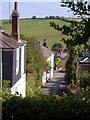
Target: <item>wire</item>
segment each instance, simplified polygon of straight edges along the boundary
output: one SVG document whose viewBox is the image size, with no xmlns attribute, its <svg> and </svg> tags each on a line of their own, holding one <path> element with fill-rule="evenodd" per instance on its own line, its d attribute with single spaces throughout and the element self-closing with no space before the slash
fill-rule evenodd
<svg viewBox="0 0 90 120">
<path fill-rule="evenodd" d="M 35 5 L 32 5 L 31 2 L 29 6 L 28 4 L 27 5 L 24 3 L 19 3 L 25 5 L 30 7 L 30 6 L 33 7 L 41 9 L 48 11 L 51 11 L 59 14 L 61 13 L 50 9 L 39 7 Z"/>
</svg>

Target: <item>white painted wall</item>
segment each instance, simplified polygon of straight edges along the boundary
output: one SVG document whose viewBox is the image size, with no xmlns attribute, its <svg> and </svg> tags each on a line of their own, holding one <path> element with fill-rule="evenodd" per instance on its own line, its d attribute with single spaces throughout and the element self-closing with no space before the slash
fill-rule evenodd
<svg viewBox="0 0 90 120">
<path fill-rule="evenodd" d="M 15 84 L 11 89 L 11 93 L 14 94 L 16 94 L 16 92 L 20 93 L 17 95 L 20 95 L 21 93 L 22 97 L 25 97 L 26 95 L 26 72 L 24 75 L 24 46 L 21 46 L 21 77 Z M 16 69 L 16 73 L 18 73 L 19 69 L 18 71 L 19 67 L 17 65 Z M 17 49 L 17 59 L 18 61 L 19 54 Z M 17 63 L 18 65 L 18 62 Z"/>
<path fill-rule="evenodd" d="M 46 77 L 53 78 L 51 77 L 53 77 L 53 74 L 54 70 L 53 72 L 54 66 L 54 54 L 52 54 L 47 60 L 47 62 L 49 62 L 51 67 L 51 71 L 50 69 L 49 73 L 47 73 L 47 77 L 46 74 L 46 71 L 44 71 L 42 78 L 42 84 L 45 84 L 46 82 Z"/>
<path fill-rule="evenodd" d="M 50 74 L 50 78 L 54 77 L 53 76 L 54 63 L 54 54 L 52 54 L 47 60 L 47 62 L 49 62 L 51 67 Z"/>
<path fill-rule="evenodd" d="M 17 48 L 16 51 L 16 76 L 18 74 L 19 70 L 19 55 L 20 57 L 19 49 L 21 48 Z"/>
<path fill-rule="evenodd" d="M 53 77 L 54 67 L 54 54 L 52 54 L 51 57 L 51 79 Z"/>
<path fill-rule="evenodd" d="M 23 76 L 24 72 L 24 46 L 22 46 L 21 49 L 21 76 Z"/>
<path fill-rule="evenodd" d="M 20 96 L 21 93 L 22 97 L 25 97 L 26 95 L 26 74 L 23 74 L 23 75 L 16 83 L 11 89 L 11 93 L 13 94 L 17 94 L 15 93 L 18 92 Z"/>
<path fill-rule="evenodd" d="M 43 86 L 46 82 L 46 71 L 44 71 L 42 78 L 42 84 Z"/>
</svg>

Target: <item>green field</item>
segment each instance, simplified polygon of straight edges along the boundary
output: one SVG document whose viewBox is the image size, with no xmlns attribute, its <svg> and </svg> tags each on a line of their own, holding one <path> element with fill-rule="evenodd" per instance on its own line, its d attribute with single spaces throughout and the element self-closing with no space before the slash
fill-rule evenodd
<svg viewBox="0 0 90 120">
<path fill-rule="evenodd" d="M 47 39 L 47 42 L 50 49 L 54 43 L 59 43 L 61 40 L 63 36 L 60 32 L 49 26 L 49 22 L 53 22 L 53 21 L 61 26 L 65 24 L 70 24 L 65 22 L 64 22 L 60 20 L 52 19 L 54 20 L 46 19 L 21 19 L 20 22 L 20 34 L 23 34 L 27 37 L 34 37 L 38 39 L 39 40 L 43 41 L 43 39 Z M 3 24 L 2 26 L 4 31 L 10 34 L 11 34 L 11 24 L 7 23 L 8 24 Z"/>
</svg>

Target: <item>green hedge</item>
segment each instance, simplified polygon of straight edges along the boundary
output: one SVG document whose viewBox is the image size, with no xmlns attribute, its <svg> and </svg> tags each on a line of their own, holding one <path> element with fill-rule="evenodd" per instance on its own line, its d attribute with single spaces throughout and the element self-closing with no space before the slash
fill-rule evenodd
<svg viewBox="0 0 90 120">
<path fill-rule="evenodd" d="M 3 102 L 3 119 L 1 120 L 50 120 L 79 120 L 77 119 L 89 120 L 90 118 L 90 102 L 89 100 L 84 98 L 85 96 L 86 95 L 82 94 L 79 96 L 66 96 L 62 97 L 56 96 L 50 96 L 41 94 L 41 95 L 30 97 L 23 98 L 17 97 L 10 97 L 12 98 L 8 100 Z M 90 99 L 90 94 L 89 97 Z"/>
</svg>

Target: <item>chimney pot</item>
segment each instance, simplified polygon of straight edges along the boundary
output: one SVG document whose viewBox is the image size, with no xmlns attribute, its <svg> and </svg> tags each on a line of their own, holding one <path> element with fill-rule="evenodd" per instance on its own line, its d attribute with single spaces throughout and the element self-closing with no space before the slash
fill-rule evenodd
<svg viewBox="0 0 90 120">
<path fill-rule="evenodd" d="M 41 41 L 39 39 L 38 41 L 39 45 L 41 45 Z"/>
<path fill-rule="evenodd" d="M 44 47 L 47 47 L 47 41 L 48 40 L 44 39 L 43 44 Z"/>
<path fill-rule="evenodd" d="M 19 3 L 15 2 L 15 7 L 14 5 L 15 8 L 13 9 L 18 10 L 18 4 Z"/>
</svg>

